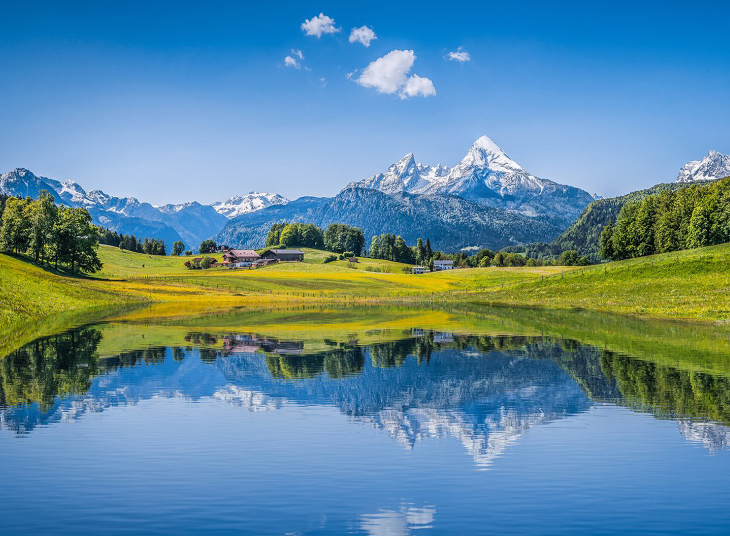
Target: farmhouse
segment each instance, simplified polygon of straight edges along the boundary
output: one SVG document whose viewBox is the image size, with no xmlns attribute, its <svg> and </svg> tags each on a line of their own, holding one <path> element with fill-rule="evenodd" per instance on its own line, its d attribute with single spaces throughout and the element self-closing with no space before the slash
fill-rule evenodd
<svg viewBox="0 0 730 536">
<path fill-rule="evenodd" d="M 289 261 L 303 261 L 304 255 L 303 251 L 292 249 L 270 249 L 265 251 L 261 255 L 262 258 L 284 262 Z"/>
<path fill-rule="evenodd" d="M 430 272 L 431 271 L 427 268 L 429 267 L 421 266 L 413 266 L 412 269 L 412 274 L 422 274 Z"/>
<path fill-rule="evenodd" d="M 438 271 L 453 270 L 453 260 L 434 260 L 433 265 L 434 271 Z"/>
<path fill-rule="evenodd" d="M 255 251 L 250 249 L 244 250 L 231 249 L 226 251 L 223 255 L 224 259 L 224 264 L 232 265 L 245 266 L 249 265 L 259 259 L 261 257 Z"/>
</svg>

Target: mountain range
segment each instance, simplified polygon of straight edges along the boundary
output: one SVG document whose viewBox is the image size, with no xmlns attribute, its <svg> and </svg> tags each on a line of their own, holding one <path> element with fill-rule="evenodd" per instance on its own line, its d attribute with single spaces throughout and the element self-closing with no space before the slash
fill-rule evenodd
<svg viewBox="0 0 730 536">
<path fill-rule="evenodd" d="M 366 237 L 386 233 L 400 234 L 410 244 L 419 237 L 431 239 L 434 247 L 449 251 L 487 247 L 493 249 L 537 242 L 574 243 L 573 235 L 585 235 L 580 230 L 599 215 L 612 214 L 623 205 L 624 198 L 601 200 L 583 190 L 532 175 L 512 159 L 488 137 L 482 136 L 472 144 L 463 159 L 453 167 L 418 163 L 411 152 L 384 171 L 349 184 L 336 196 L 329 198 L 302 197 L 292 202 L 278 194 L 253 192 L 209 205 L 194 202 L 157 206 L 129 197 L 116 197 L 97 190 L 87 191 L 74 181 L 63 182 L 38 176 L 22 167 L 0 176 L 0 194 L 37 197 L 41 190 L 48 190 L 59 204 L 88 208 L 96 224 L 122 233 L 164 239 L 168 244 L 181 239 L 192 250 L 203 240 L 211 237 L 232 247 L 261 247 L 272 223 L 303 222 L 326 226 L 332 223 L 343 223 L 363 228 Z M 675 183 L 680 185 L 730 176 L 730 156 L 711 150 L 707 156 L 682 167 Z M 593 240 L 586 236 L 586 244 L 578 249 L 594 250 Z"/>
<path fill-rule="evenodd" d="M 353 185 L 360 187 L 376 189 L 389 194 L 400 192 L 419 194 L 456 196 L 473 201 L 488 207 L 511 210 L 526 216 L 545 218 L 557 226 L 567 227 L 576 219 L 585 206 L 594 200 L 593 196 L 581 189 L 536 177 L 521 167 L 487 136 L 482 136 L 474 142 L 463 159 L 453 169 L 439 164 L 435 166 L 416 163 L 413 153 L 409 153 L 383 173 L 378 173 Z"/>
<path fill-rule="evenodd" d="M 493 208 L 461 197 L 442 195 L 422 195 L 400 192 L 389 194 L 377 190 L 351 185 L 332 198 L 303 197 L 289 203 L 246 214 L 232 219 L 216 237 L 215 241 L 234 247 L 262 247 L 272 223 L 289 222 L 313 223 L 323 228 L 332 223 L 343 223 L 363 229 L 368 243 L 371 236 L 388 233 L 400 235 L 411 245 L 419 238 L 429 238 L 435 247 L 451 251 L 483 247 L 496 248 L 539 240 L 544 236 L 551 240 L 563 230 L 546 219 L 528 217 L 513 211 Z"/>
<path fill-rule="evenodd" d="M 176 240 L 182 240 L 188 248 L 196 248 L 201 241 L 213 236 L 224 227 L 228 219 L 276 204 L 286 204 L 288 200 L 277 194 L 252 192 L 244 196 L 235 196 L 223 202 L 206 205 L 195 202 L 157 206 L 129 197 L 122 198 L 109 195 L 99 190 L 86 191 L 75 181 L 60 181 L 35 175 L 27 169 L 18 168 L 0 176 L 0 194 L 36 198 L 42 190 L 48 191 L 59 204 L 75 207 L 84 207 L 91 213 L 94 223 L 121 233 L 165 240 L 169 246 Z"/>
<path fill-rule="evenodd" d="M 361 227 L 367 237 L 384 233 L 400 234 L 409 244 L 420 238 L 430 238 L 435 247 L 450 251 L 485 247 L 496 248 L 537 240 L 550 241 L 570 225 L 595 198 L 583 190 L 534 176 L 514 161 L 488 137 L 482 136 L 472 145 L 463 159 L 454 167 L 417 163 L 413 154 L 409 153 L 385 171 L 358 182 L 352 182 L 333 198 L 304 198 L 288 204 L 242 215 L 232 219 L 216 237 L 218 241 L 237 247 L 259 247 L 271 224 L 289 221 L 314 223 L 321 226 L 337 222 Z"/>
</svg>

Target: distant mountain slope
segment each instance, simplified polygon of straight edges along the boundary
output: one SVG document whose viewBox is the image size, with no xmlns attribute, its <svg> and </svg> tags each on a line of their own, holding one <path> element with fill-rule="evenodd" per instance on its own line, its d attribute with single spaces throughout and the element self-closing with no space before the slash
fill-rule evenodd
<svg viewBox="0 0 730 536">
<path fill-rule="evenodd" d="M 230 217 L 255 211 L 273 204 L 282 204 L 289 201 L 277 194 L 265 193 L 251 193 L 244 196 L 234 196 L 225 202 L 206 205 L 194 202 L 157 207 L 130 197 L 122 198 L 110 195 L 98 190 L 87 191 L 74 181 L 62 181 L 36 176 L 27 169 L 19 168 L 0 176 L 0 194 L 37 198 L 42 189 L 52 194 L 58 204 L 86 208 L 91 213 L 94 223 L 124 234 L 133 234 L 137 236 L 164 239 L 169 248 L 174 241 L 182 240 L 188 248 L 194 249 L 204 240 L 213 236 L 223 228 Z"/>
<path fill-rule="evenodd" d="M 725 155 L 716 151 L 710 151 L 702 160 L 689 162 L 680 169 L 676 182 L 681 183 L 712 180 L 720 179 L 730 175 L 730 155 Z"/>
<path fill-rule="evenodd" d="M 541 216 L 564 228 L 571 224 L 588 204 L 594 200 L 593 196 L 583 190 L 536 177 L 522 168 L 488 137 L 482 136 L 471 147 L 459 164 L 452 168 L 439 165 L 431 166 L 417 163 L 412 153 L 408 154 L 386 171 L 356 183 L 359 187 L 375 189 L 390 194 L 405 192 L 418 194 L 458 196 L 495 208 L 512 210 L 528 216 Z"/>
<path fill-rule="evenodd" d="M 466 247 L 480 247 L 499 248 L 509 245 L 544 239 L 549 240 L 558 235 L 560 228 L 544 220 L 528 217 L 509 211 L 497 209 L 459 197 L 440 195 L 417 195 L 404 192 L 386 194 L 377 190 L 350 186 L 333 198 L 302 198 L 281 206 L 274 206 L 231 220 L 215 239 L 219 242 L 234 247 L 262 247 L 271 224 L 283 222 L 305 222 L 324 227 L 332 223 L 343 223 L 359 227 L 364 230 L 368 244 L 371 236 L 386 233 L 400 234 L 408 243 L 415 243 L 417 238 L 430 238 L 434 247 L 448 251 L 457 251 Z"/>
</svg>

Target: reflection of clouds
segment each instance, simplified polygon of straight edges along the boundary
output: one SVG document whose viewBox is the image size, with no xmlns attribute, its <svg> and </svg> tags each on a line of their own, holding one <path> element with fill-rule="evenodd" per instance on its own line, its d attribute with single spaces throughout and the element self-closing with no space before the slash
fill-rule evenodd
<svg viewBox="0 0 730 536">
<path fill-rule="evenodd" d="M 432 528 L 431 523 L 433 522 L 436 511 L 433 506 L 417 507 L 407 504 L 403 504 L 396 510 L 392 510 L 384 509 L 374 514 L 364 514 L 360 516 L 360 528 L 369 535 L 374 536 L 407 536 L 411 535 L 413 530 Z"/>
<path fill-rule="evenodd" d="M 254 412 L 280 409 L 285 399 L 271 397 L 263 393 L 256 391 L 247 390 L 232 384 L 230 384 L 217 390 L 213 395 L 214 398 L 224 401 L 233 405 L 245 408 L 250 411 Z"/>
<path fill-rule="evenodd" d="M 678 427 L 681 434 L 687 441 L 699 443 L 711 451 L 727 449 L 730 447 L 730 427 L 716 423 L 706 422 L 695 422 L 688 420 L 679 420 Z"/>
</svg>

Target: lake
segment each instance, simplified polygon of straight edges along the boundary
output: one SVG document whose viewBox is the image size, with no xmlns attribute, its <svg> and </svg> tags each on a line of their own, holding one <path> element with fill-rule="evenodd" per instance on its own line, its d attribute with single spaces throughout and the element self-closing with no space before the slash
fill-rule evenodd
<svg viewBox="0 0 730 536">
<path fill-rule="evenodd" d="M 418 309 L 387 307 L 209 310 L 190 311 L 179 305 L 124 312 L 100 322 L 85 323 L 38 339 L 5 346 L 8 353 L 0 362 L 0 535 L 201 534 L 286 535 L 681 534 L 728 534 L 730 527 L 730 340 L 724 328 L 641 321 L 595 314 L 508 309 Z"/>
</svg>

